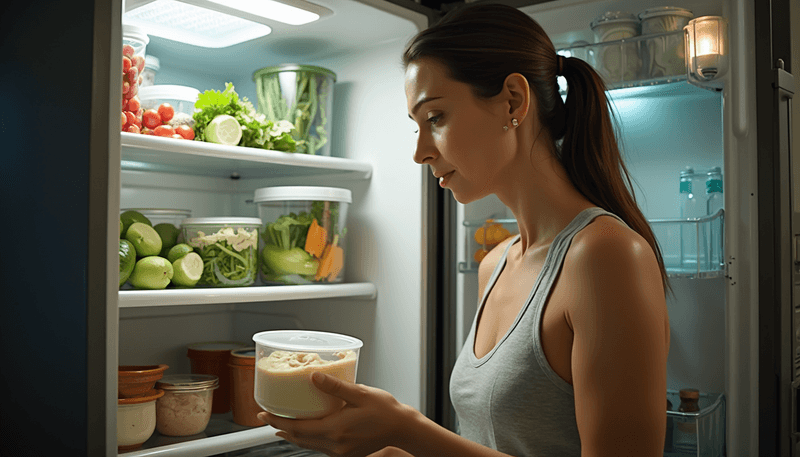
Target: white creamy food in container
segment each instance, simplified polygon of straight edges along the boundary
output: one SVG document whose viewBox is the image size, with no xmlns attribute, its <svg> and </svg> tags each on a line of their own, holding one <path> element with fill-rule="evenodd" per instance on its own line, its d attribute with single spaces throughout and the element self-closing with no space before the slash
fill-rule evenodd
<svg viewBox="0 0 800 457">
<path fill-rule="evenodd" d="M 324 332 L 297 330 L 263 331 L 253 336 L 256 346 L 255 401 L 265 410 L 281 417 L 308 419 L 323 417 L 341 408 L 345 404 L 342 400 L 324 393 L 315 387 L 310 379 L 313 372 L 321 372 L 346 382 L 355 383 L 359 352 L 363 344 L 361 340 L 345 335 Z"/>
</svg>

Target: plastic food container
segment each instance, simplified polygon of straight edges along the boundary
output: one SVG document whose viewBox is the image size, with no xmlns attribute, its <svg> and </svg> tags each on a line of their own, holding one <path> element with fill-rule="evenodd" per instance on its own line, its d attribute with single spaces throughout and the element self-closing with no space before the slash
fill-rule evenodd
<svg viewBox="0 0 800 457">
<path fill-rule="evenodd" d="M 136 366 L 128 365 L 121 365 L 118 369 L 118 398 L 131 398 L 140 397 L 145 395 L 152 390 L 156 382 L 163 377 L 164 371 L 169 368 L 168 365 L 162 364 L 157 365 Z"/>
<path fill-rule="evenodd" d="M 347 335 L 314 331 L 298 330 L 281 330 L 256 333 L 252 338 L 256 344 L 256 363 L 255 400 L 265 410 L 273 414 L 290 418 L 320 418 L 341 408 L 345 403 L 341 400 L 321 392 L 311 383 L 310 374 L 314 372 L 321 372 L 335 377 L 347 382 L 355 382 L 359 352 L 363 344 L 361 340 Z"/>
<path fill-rule="evenodd" d="M 182 221 L 187 218 L 191 217 L 191 210 L 185 209 L 167 209 L 145 208 L 125 208 L 121 210 L 121 214 L 127 211 L 136 211 L 148 218 L 153 226 L 162 223 L 169 223 L 173 225 L 177 228 L 180 228 Z"/>
<path fill-rule="evenodd" d="M 137 449 L 151 437 L 156 427 L 156 401 L 164 395 L 164 391 L 156 389 L 150 389 L 145 395 L 134 398 L 124 398 L 118 400 L 117 419 L 117 443 L 119 451 L 127 451 Z"/>
<path fill-rule="evenodd" d="M 143 78 L 142 80 L 141 87 L 150 86 L 155 85 L 155 78 L 160 68 L 160 62 L 158 58 L 154 56 L 150 55 L 145 55 L 145 68 L 142 74 Z"/>
<path fill-rule="evenodd" d="M 255 372 L 255 357 L 256 351 L 255 347 L 230 350 L 229 368 L 231 380 L 230 401 L 234 423 L 244 426 L 261 426 L 266 424 L 256 416 L 262 410 L 256 402 L 254 396 Z"/>
<path fill-rule="evenodd" d="M 218 386 L 218 377 L 210 375 L 190 374 L 192 375 L 173 375 L 165 376 L 156 384 L 156 388 L 164 390 L 164 395 L 156 402 L 156 428 L 160 434 L 168 436 L 187 436 L 199 434 L 205 430 L 211 417 L 214 391 Z"/>
<path fill-rule="evenodd" d="M 230 374 L 228 366 L 231 350 L 246 347 L 246 344 L 236 342 L 217 341 L 213 342 L 196 343 L 188 346 L 187 356 L 190 360 L 192 374 L 203 374 L 216 376 L 219 380 L 218 385 L 219 390 L 215 396 L 213 402 L 212 413 L 217 414 L 225 413 L 230 411 Z"/>
<path fill-rule="evenodd" d="M 330 139 L 333 108 L 333 89 L 336 78 L 335 73 L 325 68 L 308 65 L 285 64 L 283 65 L 263 68 L 253 73 L 253 80 L 256 84 L 258 112 L 264 114 L 268 120 L 275 122 L 285 120 L 293 124 L 297 133 L 292 133 L 298 144 L 295 152 L 315 155 L 330 156 Z"/>
<path fill-rule="evenodd" d="M 639 51 L 640 44 L 636 42 L 629 43 L 618 43 L 602 46 L 598 46 L 595 58 L 595 66 L 599 73 L 610 82 L 628 81 L 638 79 L 642 64 Z M 639 35 L 638 29 L 639 23 L 638 19 L 632 13 L 618 12 L 607 12 L 597 18 L 590 24 L 598 43 L 603 43 L 621 40 Z"/>
<path fill-rule="evenodd" d="M 141 126 L 141 108 L 139 102 L 138 94 L 142 81 L 142 73 L 145 67 L 146 47 L 149 42 L 149 38 L 142 28 L 123 24 L 122 50 L 123 58 L 121 81 L 122 89 L 121 112 L 121 131 L 139 133 Z"/>
<path fill-rule="evenodd" d="M 642 35 L 660 34 L 644 40 L 643 47 L 644 73 L 651 78 L 686 74 L 684 38 L 682 30 L 694 16 L 691 11 L 676 7 L 660 7 L 645 10 L 638 15 L 641 21 Z"/>
<path fill-rule="evenodd" d="M 269 285 L 327 283 L 339 283 L 344 281 L 344 256 L 347 233 L 346 222 L 347 211 L 352 199 L 352 192 L 346 188 L 286 186 L 262 188 L 255 191 L 254 201 L 258 206 L 259 216 L 263 223 L 260 230 L 259 258 L 262 282 Z"/>
<path fill-rule="evenodd" d="M 200 93 L 199 90 L 191 87 L 178 85 L 153 85 L 139 88 L 139 96 L 143 110 L 152 109 L 157 109 L 161 104 L 166 103 L 170 104 L 174 109 L 175 113 L 174 117 L 168 122 L 170 126 L 186 125 L 193 127 L 195 122 L 191 115 L 196 111 L 195 104 Z"/>
<path fill-rule="evenodd" d="M 231 217 L 212 217 L 210 218 L 190 218 L 182 220 L 181 229 L 184 242 L 193 247 L 204 261 L 204 271 L 197 285 L 211 287 L 229 287 L 248 286 L 253 284 L 257 275 L 258 267 L 257 251 L 258 247 L 258 235 L 262 220 L 255 218 Z"/>
</svg>

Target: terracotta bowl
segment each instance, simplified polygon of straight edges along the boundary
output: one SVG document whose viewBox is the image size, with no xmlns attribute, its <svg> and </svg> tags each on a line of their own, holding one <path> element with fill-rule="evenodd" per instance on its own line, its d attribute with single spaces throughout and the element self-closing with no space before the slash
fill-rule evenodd
<svg viewBox="0 0 800 457">
<path fill-rule="evenodd" d="M 118 398 L 133 398 L 142 396 L 148 393 L 154 387 L 155 383 L 163 377 L 163 373 L 169 366 L 162 363 L 158 365 L 133 366 L 131 365 L 120 365 L 118 373 Z"/>
</svg>

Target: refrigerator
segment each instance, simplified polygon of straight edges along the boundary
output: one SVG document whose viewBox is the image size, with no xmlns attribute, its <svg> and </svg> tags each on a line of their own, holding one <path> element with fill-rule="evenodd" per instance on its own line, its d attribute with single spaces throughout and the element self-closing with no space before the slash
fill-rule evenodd
<svg viewBox="0 0 800 457">
<path fill-rule="evenodd" d="M 231 81 L 239 94 L 257 103 L 253 71 L 282 63 L 313 64 L 336 72 L 329 157 L 243 154 L 233 150 L 118 132 L 122 24 L 127 5 L 120 1 L 71 2 L 37 0 L 10 6 L 2 15 L 2 131 L 8 139 L 0 193 L 9 237 L 2 263 L 2 382 L 7 394 L 2 403 L 3 455 L 116 455 L 117 365 L 166 363 L 171 373 L 189 372 L 186 345 L 202 341 L 248 341 L 259 330 L 298 328 L 348 334 L 363 340 L 357 381 L 386 390 L 453 431 L 458 427 L 448 396 L 449 373 L 473 321 L 478 303 L 474 232 L 490 218 L 514 230 L 513 215 L 493 196 L 463 206 L 439 186 L 428 169 L 413 162 L 415 126 L 407 117 L 400 56 L 409 38 L 461 2 L 394 0 L 312 0 L 331 12 L 315 23 L 294 27 L 269 22 L 273 34 L 226 48 L 202 48 L 150 35 L 147 52 L 161 60 L 155 83 L 221 90 Z M 721 168 L 724 187 L 724 265 L 703 275 L 674 271 L 669 279 L 676 294 L 667 301 L 671 328 L 667 389 L 696 388 L 719 399 L 724 456 L 798 456 L 798 385 L 800 378 L 800 268 L 800 174 L 793 134 L 799 131 L 793 105 L 792 55 L 798 53 L 798 9 L 789 0 L 683 0 L 669 3 L 701 16 L 722 16 L 728 20 L 729 63 L 718 88 L 689 85 L 685 75 L 655 80 L 636 79 L 613 85 L 608 92 L 617 110 L 624 155 L 643 214 L 661 229 L 665 258 L 679 217 L 676 205 L 680 170 Z M 351 190 L 344 284 L 320 286 L 267 286 L 146 293 L 118 288 L 118 220 L 121 208 L 188 208 L 194 217 L 232 216 L 257 217 L 254 189 L 286 185 L 334 186 Z M 562 53 L 580 51 L 579 40 L 593 42 L 589 22 L 606 11 L 638 12 L 665 4 L 657 0 L 504 1 L 537 19 Z M 213 418 L 207 436 L 169 442 L 155 437 L 127 455 L 230 455 L 279 441 L 270 427 L 236 427 L 222 414 Z"/>
</svg>

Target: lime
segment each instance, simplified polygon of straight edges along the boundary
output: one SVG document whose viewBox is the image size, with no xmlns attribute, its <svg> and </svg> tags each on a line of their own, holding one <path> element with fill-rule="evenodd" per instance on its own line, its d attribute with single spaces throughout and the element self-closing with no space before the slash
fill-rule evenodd
<svg viewBox="0 0 800 457">
<path fill-rule="evenodd" d="M 189 253 L 193 252 L 193 248 L 187 244 L 181 243 L 172 247 L 169 251 L 166 257 L 172 264 L 177 260 L 183 257 Z"/>
<path fill-rule="evenodd" d="M 132 243 L 136 251 L 138 257 L 144 257 L 153 255 L 157 255 L 161 252 L 162 242 L 160 237 L 154 228 L 149 225 L 139 222 L 133 222 L 125 233 L 125 238 Z"/>
<path fill-rule="evenodd" d="M 160 237 L 162 242 L 162 247 L 159 255 L 162 257 L 167 258 L 167 254 L 171 248 L 177 244 L 177 241 L 180 230 L 171 223 L 159 223 L 153 227 Z"/>
<path fill-rule="evenodd" d="M 190 252 L 172 263 L 174 273 L 171 281 L 176 285 L 179 286 L 193 287 L 199 280 L 203 272 L 204 266 L 202 258 L 196 252 Z"/>
<path fill-rule="evenodd" d="M 126 233 L 131 224 L 135 222 L 140 222 L 150 226 L 152 226 L 151 221 L 147 217 L 136 211 L 130 210 L 124 212 L 120 215 L 120 219 L 123 223 L 123 227 L 122 234 Z"/>
<path fill-rule="evenodd" d="M 207 141 L 225 145 L 238 145 L 242 137 L 242 132 L 241 127 L 237 120 L 231 116 L 222 114 L 215 117 L 208 125 L 205 133 Z"/>
<path fill-rule="evenodd" d="M 154 255 L 142 258 L 137 261 L 129 278 L 132 285 L 137 288 L 148 289 L 162 289 L 166 288 L 173 276 L 173 268 L 167 259 Z"/>
<path fill-rule="evenodd" d="M 124 231 L 124 225 L 121 219 L 120 220 L 120 238 L 122 238 Z"/>
<path fill-rule="evenodd" d="M 119 276 L 120 274 L 119 286 L 121 286 L 127 281 L 133 270 L 136 262 L 136 251 L 132 243 L 123 239 L 119 241 Z"/>
</svg>

